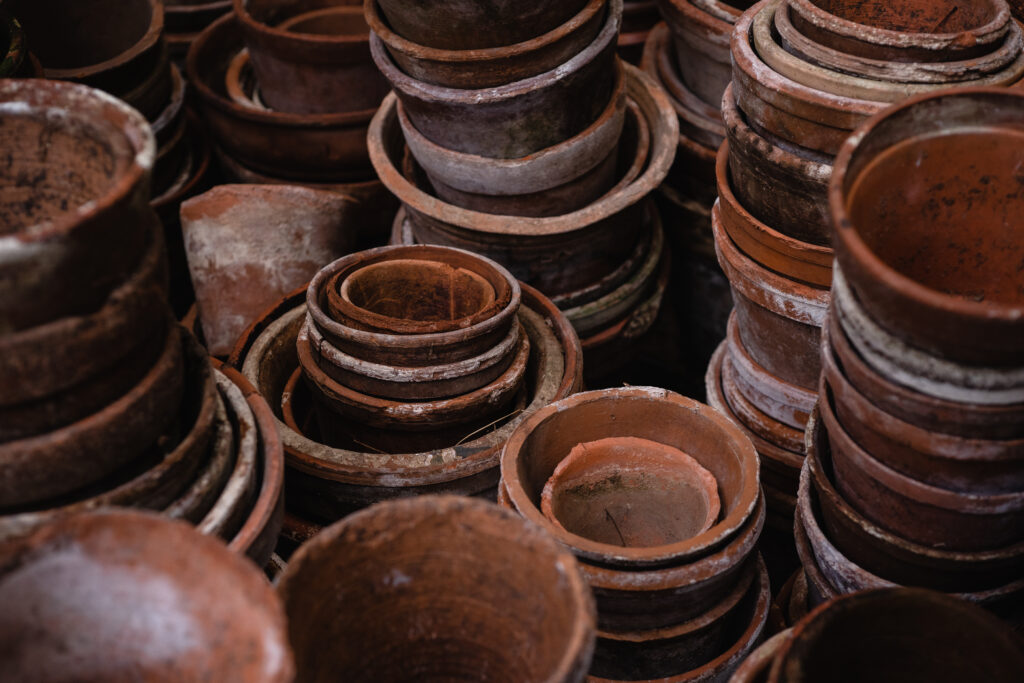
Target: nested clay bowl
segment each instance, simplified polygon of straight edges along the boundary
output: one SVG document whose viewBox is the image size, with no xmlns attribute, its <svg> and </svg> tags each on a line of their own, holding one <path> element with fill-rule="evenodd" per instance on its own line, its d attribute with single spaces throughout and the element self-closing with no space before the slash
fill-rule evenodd
<svg viewBox="0 0 1024 683">
<path fill-rule="evenodd" d="M 759 490 L 758 457 L 749 440 L 726 418 L 713 409 L 665 390 L 639 387 L 586 392 L 542 409 L 520 424 L 506 444 L 501 459 L 502 480 L 511 503 L 525 518 L 541 523 L 582 558 L 610 566 L 625 567 L 679 563 L 705 555 L 729 541 L 754 512 Z M 543 489 L 559 465 L 578 444 L 613 437 L 635 437 L 656 441 L 685 452 L 713 475 L 717 482 L 721 513 L 710 529 L 686 539 L 647 547 L 595 541 L 549 523 L 540 510 Z M 604 539 L 614 537 L 615 518 L 608 515 L 595 521 L 610 527 L 599 535 L 592 529 L 589 534 Z M 658 509 L 651 509 L 646 524 L 659 515 Z M 656 491 L 664 482 L 656 481 L 651 484 Z"/>
<path fill-rule="evenodd" d="M 289 632 L 295 653 L 298 682 L 331 681 L 343 670 L 354 681 L 399 680 L 414 676 L 416 680 L 433 681 L 483 677 L 499 681 L 583 681 L 594 648 L 594 603 L 573 556 L 537 527 L 490 503 L 465 498 L 424 496 L 412 499 L 382 503 L 352 515 L 316 535 L 293 555 L 277 586 L 289 619 Z M 335 646 L 324 648 L 325 639 Z"/>
<path fill-rule="evenodd" d="M 0 598 L 5 606 L 0 618 L 0 633 L 5 644 L 5 676 L 42 683 L 72 680 L 242 680 L 263 683 L 287 683 L 293 680 L 294 670 L 282 603 L 256 566 L 184 523 L 141 512 L 108 510 L 76 515 L 56 520 L 23 540 L 0 546 Z"/>
</svg>

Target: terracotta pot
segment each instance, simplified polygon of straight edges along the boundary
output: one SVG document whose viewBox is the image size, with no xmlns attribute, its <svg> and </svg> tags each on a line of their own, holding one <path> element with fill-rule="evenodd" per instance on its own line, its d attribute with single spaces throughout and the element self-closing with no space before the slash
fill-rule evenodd
<svg viewBox="0 0 1024 683">
<path fill-rule="evenodd" d="M 745 396 L 742 385 L 737 379 L 740 372 L 732 361 L 731 353 L 727 353 L 726 357 L 722 359 L 721 378 L 721 392 L 728 406 L 728 416 L 735 417 L 738 424 L 758 437 L 758 441 L 754 442 L 755 448 L 761 446 L 762 441 L 793 454 L 801 453 L 803 449 L 803 431 L 781 422 Z M 762 450 L 758 453 L 763 456 Z"/>
<path fill-rule="evenodd" d="M 714 15 L 690 0 L 658 0 L 658 6 L 673 35 L 677 64 L 683 81 L 698 97 L 711 106 L 716 106 L 721 100 L 722 94 L 731 79 L 731 70 L 729 52 L 729 39 L 733 21 Z"/>
<path fill-rule="evenodd" d="M 355 231 L 351 226 L 353 201 L 336 193 L 288 186 L 228 185 L 217 187 L 182 204 L 180 215 L 185 248 L 207 346 L 213 355 L 227 355 L 237 337 L 253 319 L 270 304 L 310 279 L 323 265 L 351 251 L 355 246 Z"/>
<path fill-rule="evenodd" d="M 506 0 L 485 8 L 473 2 L 454 2 L 428 6 L 406 0 L 379 0 L 380 8 L 388 24 L 402 37 L 429 47 L 453 50 L 473 50 L 511 45 L 529 40 L 555 30 L 587 6 L 586 0 L 573 0 L 549 7 L 538 7 L 535 3 L 521 0 Z M 369 15 L 373 0 L 367 0 L 366 7 Z"/>
<path fill-rule="evenodd" d="M 817 525 L 820 518 L 820 529 L 837 551 L 864 570 L 894 583 L 962 593 L 965 598 L 990 603 L 1013 591 L 1012 584 L 1020 584 L 1021 569 L 1024 565 L 1024 544 L 1020 543 L 995 551 L 961 552 L 924 546 L 908 541 L 877 526 L 855 510 L 835 488 L 832 456 L 827 433 L 819 417 L 811 421 L 808 428 L 807 471 L 808 489 L 802 495 L 812 503 L 806 510 L 820 510 L 820 517 L 813 513 L 805 516 L 809 524 Z"/>
<path fill-rule="evenodd" d="M 742 205 L 733 192 L 730 174 L 730 146 L 727 140 L 719 149 L 716 166 L 721 220 L 727 234 L 745 254 L 765 266 L 787 277 L 820 287 L 831 286 L 833 253 L 831 248 L 798 240 L 774 229 L 756 218 Z M 737 158 L 738 165 L 743 163 Z"/>
<path fill-rule="evenodd" d="M 778 654 L 791 634 L 791 629 L 787 629 L 774 635 L 759 646 L 750 655 L 733 674 L 728 683 L 767 683 L 771 668 Z"/>
<path fill-rule="evenodd" d="M 735 305 L 739 335 L 743 346 L 754 360 L 774 376 L 810 391 L 816 387 L 821 368 L 819 355 L 820 329 L 826 316 L 830 291 L 791 280 L 765 268 L 742 254 L 726 233 L 720 221 L 720 210 L 717 206 L 712 212 L 712 222 L 719 262 L 729 280 Z"/>
<path fill-rule="evenodd" d="M 937 2 L 921 2 L 913 0 L 898 3 L 866 7 L 860 3 L 847 0 L 788 0 L 793 23 L 804 34 L 820 43 L 853 55 L 900 62 L 927 61 L 948 61 L 973 58 L 991 51 L 1008 31 L 1011 20 L 1006 3 L 993 0 L 973 3 L 968 8 L 948 0 Z"/>
<path fill-rule="evenodd" d="M 1002 219 L 1011 204 L 1005 196 L 1016 182 L 1001 159 L 1018 143 L 1022 94 L 1013 90 L 967 90 L 913 99 L 869 121 L 843 149 L 837 160 L 830 190 L 837 257 L 852 288 L 872 318 L 900 338 L 935 355 L 968 364 L 1003 367 L 1024 365 L 1024 326 L 1018 288 L 1022 274 L 1016 271 L 1020 250 Z M 897 171 L 911 156 L 928 155 L 911 179 Z M 943 190 L 928 193 L 929 198 L 951 206 L 941 210 L 930 208 L 921 192 L 944 182 Z M 977 168 L 967 177 L 958 170 L 972 164 Z M 883 258 L 878 255 L 882 234 L 886 235 Z M 889 227 L 901 225 L 896 239 Z"/>
<path fill-rule="evenodd" d="M 225 76 L 229 63 L 243 48 L 241 26 L 233 16 L 227 16 L 210 25 L 192 44 L 186 64 L 187 77 L 198 94 L 201 110 L 215 140 L 240 162 L 256 171 L 298 180 L 321 182 L 337 182 L 365 179 L 370 173 L 366 153 L 366 127 L 375 109 L 329 114 L 295 114 L 262 109 L 233 102 L 226 93 Z M 254 83 L 247 83 L 246 87 L 251 98 Z"/>
<path fill-rule="evenodd" d="M 514 680 L 583 681 L 594 645 L 594 605 L 573 557 L 539 530 L 493 505 L 451 497 L 423 497 L 413 500 L 384 503 L 351 516 L 318 534 L 293 555 L 277 586 L 288 615 L 299 680 L 320 680 L 339 670 L 360 670 L 372 679 L 391 679 L 413 668 L 431 677 L 450 678 L 494 670 Z M 415 625 L 428 613 L 435 625 L 424 631 Z M 322 648 L 323 636 L 340 645 L 333 648 Z M 369 621 L 362 617 L 368 610 L 383 617 Z M 546 615 L 542 621 L 532 618 L 540 609 Z M 339 563 L 351 570 L 338 574 Z"/>
<path fill-rule="evenodd" d="M 733 202 L 722 201 L 723 211 L 738 204 L 780 237 L 770 240 L 775 250 L 785 248 L 789 257 L 784 261 L 769 255 L 748 240 L 745 245 L 751 248 L 751 255 L 783 273 L 814 284 L 829 285 L 821 266 L 831 267 L 831 256 L 827 197 L 828 181 L 831 175 L 831 159 L 758 132 L 749 125 L 734 96 L 734 86 L 730 85 L 722 102 L 722 113 L 728 133 L 728 175 L 723 178 L 719 174 L 719 196 L 727 186 L 735 197 Z M 811 262 L 817 267 L 809 273 L 810 265 L 799 265 L 800 270 L 792 272 L 794 259 Z M 765 231 L 759 230 L 761 243 L 769 241 Z M 728 211 L 728 220 L 737 212 Z"/>
<path fill-rule="evenodd" d="M 4 546 L 0 569 L 0 594 L 6 607 L 0 621 L 0 631 L 9 649 L 7 670 L 18 679 L 57 680 L 73 677 L 95 680 L 115 680 L 133 676 L 187 680 L 225 680 L 239 676 L 254 682 L 283 683 L 293 680 L 294 671 L 282 605 L 257 567 L 227 551 L 221 543 L 203 537 L 188 525 L 133 511 L 102 511 L 59 519 L 21 542 Z M 138 618 L 140 613 L 160 618 Z M 39 657 L 47 663 L 41 670 Z"/>
<path fill-rule="evenodd" d="M 3 171 L 5 190 L 0 198 L 0 216 L 5 227 L 3 245 L 5 278 L 0 283 L 0 331 L 11 333 L 63 317 L 92 313 L 100 308 L 112 290 L 124 281 L 137 266 L 146 244 L 146 225 L 156 220 L 148 205 L 150 173 L 155 155 L 155 143 L 147 122 L 138 113 L 109 96 L 77 84 L 35 80 L 6 79 L 0 86 L 0 102 L 5 103 L 0 141 L 14 159 Z M 28 188 L 19 185 L 17 178 L 27 173 L 43 175 Z M 108 248 L 113 242 L 120 246 L 116 251 Z"/>
<path fill-rule="evenodd" d="M 542 34 L 531 33 L 520 41 L 496 43 L 497 47 L 481 46 L 470 50 L 460 47 L 453 49 L 419 43 L 412 35 L 427 30 L 450 30 L 451 25 L 417 26 L 415 32 L 408 34 L 392 28 L 379 9 L 386 3 L 366 2 L 364 8 L 371 30 L 381 39 L 398 68 L 416 80 L 449 88 L 475 89 L 500 86 L 544 73 L 568 61 L 587 47 L 594 39 L 605 22 L 611 3 L 604 0 L 580 0 L 565 4 L 580 10 L 573 16 L 566 16 L 565 20 Z M 465 41 L 468 36 L 480 36 L 478 24 L 458 37 Z M 431 8 L 422 11 L 430 12 L 438 10 Z M 464 22 L 464 15 L 458 19 Z"/>
<path fill-rule="evenodd" d="M 664 95 L 635 68 L 623 64 L 627 77 L 627 93 L 639 106 L 651 132 L 651 151 L 646 169 L 634 182 L 587 207 L 569 214 L 547 218 L 527 218 L 490 215 L 458 208 L 434 198 L 406 179 L 400 170 L 403 148 L 397 120 L 395 99 L 388 97 L 372 125 L 369 140 L 373 161 L 382 181 L 405 204 L 416 227 L 416 236 L 419 241 L 465 247 L 493 258 L 509 267 L 518 278 L 537 286 L 550 295 L 563 294 L 589 285 L 617 268 L 636 241 L 634 231 L 619 229 L 621 225 L 635 225 L 634 205 L 659 185 L 670 167 L 678 137 L 676 117 Z M 576 264 L 571 270 L 563 267 L 568 261 Z"/>
<path fill-rule="evenodd" d="M 623 567 L 649 566 L 698 558 L 734 536 L 754 511 L 758 488 L 757 456 L 748 439 L 715 410 L 665 390 L 639 387 L 588 392 L 542 409 L 523 422 L 509 438 L 502 455 L 502 477 L 514 507 L 528 519 L 542 524 L 579 556 L 606 565 Z M 576 444 L 619 436 L 646 438 L 683 450 L 714 475 L 720 487 L 721 519 L 707 531 L 688 539 L 653 547 L 625 547 L 591 540 L 558 528 L 546 520 L 539 507 L 543 487 L 557 466 Z"/>
<path fill-rule="evenodd" d="M 300 114 L 329 114 L 374 109 L 388 92 L 388 86 L 374 66 L 369 53 L 369 30 L 361 8 L 347 0 L 234 0 L 234 12 L 249 50 L 264 102 L 272 110 Z"/>
<path fill-rule="evenodd" d="M 376 64 L 395 90 L 413 126 L 430 140 L 451 150 L 488 157 L 511 159 L 525 156 L 559 143 L 579 133 L 595 121 L 608 104 L 614 87 L 615 42 L 621 13 L 621 0 L 611 0 L 612 7 L 599 34 L 589 46 L 566 62 L 547 72 L 495 87 L 469 90 L 442 87 L 419 81 L 403 73 L 392 60 L 379 37 L 371 35 L 371 50 Z M 458 127 L 450 126 L 455 119 L 461 123 Z"/>
<path fill-rule="evenodd" d="M 840 683 L 865 679 L 920 681 L 952 681 L 979 676 L 990 681 L 1013 681 L 1024 664 L 1024 657 L 1016 635 L 1003 623 L 979 609 L 947 596 L 919 589 L 891 588 L 843 597 L 813 612 L 792 630 L 791 635 L 776 657 L 769 680 L 774 683 L 832 679 Z M 871 657 L 863 657 L 864 647 L 870 647 Z"/>
</svg>

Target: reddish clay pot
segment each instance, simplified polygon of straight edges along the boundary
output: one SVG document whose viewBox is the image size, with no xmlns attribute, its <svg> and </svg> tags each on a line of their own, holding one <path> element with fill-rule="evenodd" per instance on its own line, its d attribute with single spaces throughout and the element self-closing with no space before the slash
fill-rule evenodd
<svg viewBox="0 0 1024 683">
<path fill-rule="evenodd" d="M 583 681 L 594 647 L 594 604 L 573 557 L 540 530 L 491 504 L 452 497 L 428 497 L 384 503 L 351 516 L 320 533 L 294 553 L 277 587 L 286 607 L 299 680 L 321 680 L 341 670 L 360 670 L 368 680 L 392 680 L 414 670 L 429 678 L 448 679 L 490 671 L 503 680 Z M 425 631 L 418 627 L 425 613 L 433 615 L 434 625 Z M 340 645 L 323 649 L 323 637 Z M 363 617 L 369 611 L 382 617 L 368 621 Z M 344 565 L 350 570 L 339 573 L 336 567 Z M 546 618 L 533 618 L 540 609 Z"/>
<path fill-rule="evenodd" d="M 264 103 L 273 110 L 301 114 L 329 114 L 374 109 L 388 92 L 388 86 L 374 66 L 369 54 L 369 30 L 361 8 L 347 0 L 234 0 L 234 12 L 249 50 Z"/>
<path fill-rule="evenodd" d="M 392 29 L 380 10 L 380 2 L 366 2 L 364 6 L 367 21 L 372 31 L 381 39 L 394 62 L 402 72 L 419 81 L 450 88 L 473 89 L 495 87 L 532 77 L 551 70 L 583 51 L 594 39 L 605 22 L 611 3 L 604 0 L 574 0 L 571 4 L 580 10 L 543 34 L 533 34 L 513 43 L 500 43 L 498 47 L 483 46 L 473 49 L 451 49 L 419 43 L 409 35 Z M 459 37 L 478 36 L 479 25 Z M 415 29 L 422 32 L 426 27 L 420 26 Z M 430 25 L 427 30 L 438 28 Z"/>
<path fill-rule="evenodd" d="M 840 683 L 862 680 L 900 680 L 909 682 L 979 680 L 1014 682 L 1024 667 L 1024 656 L 1017 637 L 1005 624 L 981 610 L 956 599 L 920 589 L 892 588 L 846 596 L 816 610 L 794 628 L 775 660 L 769 680 L 773 683 L 828 680 Z"/>
<path fill-rule="evenodd" d="M 846 144 L 837 160 L 829 193 L 837 257 L 852 289 L 868 314 L 881 326 L 912 345 L 944 358 L 970 365 L 1003 367 L 1024 365 L 1024 310 L 1020 296 L 1024 281 L 1018 268 L 1022 247 L 1013 237 L 1012 223 L 1005 220 L 1020 182 L 1007 169 L 1016 162 L 1005 156 L 1019 147 L 1022 93 L 1012 90 L 968 90 L 916 98 L 872 119 Z M 906 161 L 927 154 L 917 172 L 909 177 L 901 171 Z"/>
<path fill-rule="evenodd" d="M 596 120 L 607 106 L 614 88 L 615 39 L 619 24 L 621 0 L 611 0 L 612 7 L 600 32 L 590 45 L 566 62 L 547 72 L 495 87 L 469 90 L 441 87 L 420 81 L 403 73 L 392 60 L 379 37 L 371 35 L 371 52 L 378 67 L 395 90 L 412 124 L 428 139 L 451 150 L 483 156 L 508 159 L 522 157 L 559 143 L 577 134 Z M 450 125 L 457 120 L 460 126 Z"/>
<path fill-rule="evenodd" d="M 192 44 L 186 64 L 187 77 L 198 93 L 201 110 L 215 140 L 239 162 L 259 172 L 301 180 L 319 182 L 335 182 L 365 179 L 370 173 L 366 152 L 366 127 L 373 114 L 373 108 L 355 112 L 301 115 L 262 109 L 233 102 L 226 93 L 225 78 L 229 63 L 243 48 L 241 25 L 233 16 L 227 16 L 210 25 Z M 246 86 L 251 98 L 254 85 L 248 82 Z"/>
<path fill-rule="evenodd" d="M 0 245 L 4 261 L 4 277 L 0 285 L 0 331 L 11 333 L 63 317 L 91 313 L 99 309 L 108 295 L 136 269 L 146 244 L 147 225 L 156 219 L 148 205 L 150 176 L 156 149 L 148 123 L 136 112 L 106 94 L 76 84 L 37 80 L 9 79 L 0 84 L 0 144 L 11 153 L 13 162 L 4 166 L 0 210 L 0 221 L 5 225 Z M 17 180 L 26 173 L 35 178 L 29 188 Z M 113 242 L 120 246 L 116 251 L 108 248 Z"/>
<path fill-rule="evenodd" d="M 929 547 L 910 542 L 875 525 L 851 507 L 835 488 L 832 456 L 827 434 L 820 419 L 813 418 L 808 428 L 807 471 L 807 491 L 800 494 L 810 502 L 805 508 L 807 524 L 816 526 L 848 561 L 877 576 L 896 583 L 962 593 L 965 598 L 984 603 L 992 603 L 1011 593 L 1013 584 L 1019 584 L 1024 560 L 1024 542 L 997 551 L 975 552 L 961 552 Z"/>
<path fill-rule="evenodd" d="M 787 629 L 776 634 L 757 647 L 735 672 L 729 680 L 730 683 L 767 683 L 771 668 L 777 656 L 791 633 L 791 629 Z"/>
<path fill-rule="evenodd" d="M 282 605 L 259 570 L 248 561 L 228 552 L 220 542 L 205 538 L 187 525 L 140 512 L 105 511 L 62 518 L 20 542 L 4 546 L 0 568 L 0 591 L 5 608 L 0 621 L 0 631 L 8 648 L 6 670 L 21 680 L 58 681 L 69 677 L 90 680 L 121 680 L 127 677 L 185 680 L 227 680 L 237 677 L 253 682 L 282 683 L 293 680 L 294 671 Z"/>
<path fill-rule="evenodd" d="M 758 492 L 757 455 L 748 439 L 731 423 L 713 409 L 664 390 L 639 387 L 588 392 L 544 408 L 523 422 L 510 437 L 502 455 L 502 477 L 510 499 L 517 510 L 530 520 L 543 524 L 579 556 L 602 564 L 623 567 L 651 566 L 697 558 L 733 537 L 754 511 Z M 558 465 L 578 443 L 623 436 L 651 439 L 684 451 L 712 473 L 718 482 L 722 518 L 706 532 L 688 539 L 653 547 L 627 547 L 594 541 L 563 530 L 547 522 L 539 507 L 544 486 Z"/>
<path fill-rule="evenodd" d="M 729 38 L 734 20 L 726 19 L 709 12 L 690 0 L 658 0 L 658 7 L 672 33 L 678 67 L 683 81 L 692 92 L 709 105 L 716 106 L 721 100 L 722 94 L 731 79 L 731 70 L 729 54 Z M 721 1 L 716 5 L 725 6 Z"/>
</svg>

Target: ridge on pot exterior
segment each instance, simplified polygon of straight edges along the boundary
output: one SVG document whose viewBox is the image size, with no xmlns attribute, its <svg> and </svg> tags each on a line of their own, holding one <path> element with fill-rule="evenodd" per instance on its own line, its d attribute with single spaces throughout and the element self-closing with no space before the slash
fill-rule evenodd
<svg viewBox="0 0 1024 683">
<path fill-rule="evenodd" d="M 1024 367 L 1024 310 L 1019 299 L 1020 273 L 1015 270 L 1021 246 L 1012 236 L 1014 221 L 1002 222 L 1012 203 L 1002 195 L 1016 191 L 1017 182 L 1008 170 L 1016 163 L 1009 158 L 1020 145 L 1021 104 L 1024 94 L 1010 89 L 964 89 L 911 99 L 871 119 L 845 144 L 836 162 L 829 193 L 837 258 L 852 289 L 870 317 L 909 344 L 946 359 L 970 365 Z M 935 211 L 913 198 L 914 187 L 926 188 L 943 181 L 940 199 L 952 203 L 950 208 Z M 927 151 L 927 162 L 913 176 L 893 177 L 894 162 Z M 982 193 L 980 202 L 965 203 L 971 188 Z M 908 261 L 907 247 L 913 243 L 916 267 Z M 896 234 L 885 228 L 895 221 L 904 227 Z M 961 170 L 972 164 L 977 168 L 968 178 Z M 865 200 L 865 192 L 872 192 L 871 208 Z M 894 191 L 903 199 L 893 205 Z M 883 251 L 879 238 L 886 235 Z M 980 182 L 983 175 L 991 187 Z"/>
<path fill-rule="evenodd" d="M 115 680 L 136 676 L 185 680 L 244 680 L 265 683 L 286 683 L 293 679 L 294 669 L 283 607 L 258 568 L 182 523 L 134 511 L 101 511 L 58 519 L 24 540 L 0 546 L 0 590 L 5 608 L 0 619 L 0 630 L 8 649 L 6 673 L 21 680 Z M 151 618 L 139 618 L 140 611 Z"/>
<path fill-rule="evenodd" d="M 448 496 L 427 496 L 383 503 L 354 514 L 317 534 L 293 555 L 277 586 L 284 603 L 300 681 L 328 680 L 340 670 L 361 672 L 358 680 L 389 680 L 416 670 L 424 677 L 438 679 L 486 676 L 505 681 L 583 682 L 593 653 L 595 621 L 594 603 L 572 555 L 539 529 L 493 504 Z M 425 614 L 431 615 L 429 630 L 419 627 Z M 322 648 L 323 638 L 339 643 L 340 647 Z M 381 617 L 367 621 L 365 615 L 371 612 Z M 331 608 L 322 609 L 326 595 Z M 341 564 L 350 570 L 338 573 Z"/>
<path fill-rule="evenodd" d="M 627 567 L 677 563 L 697 557 L 726 542 L 753 513 L 759 489 L 758 457 L 748 439 L 726 418 L 713 409 L 663 389 L 632 387 L 583 393 L 541 409 L 520 424 L 505 445 L 501 460 L 502 477 L 508 497 L 517 511 L 532 521 L 542 524 L 581 557 L 607 565 Z M 647 548 L 631 548 L 593 541 L 560 529 L 546 520 L 539 508 L 542 489 L 556 467 L 577 443 L 618 436 L 630 436 L 654 440 L 683 450 L 714 475 L 718 483 L 722 509 L 720 520 L 707 531 L 689 539 Z"/>
<path fill-rule="evenodd" d="M 795 626 L 774 661 L 769 679 L 773 683 L 828 680 L 840 683 L 862 680 L 900 680 L 909 682 L 978 680 L 1015 681 L 1024 667 L 1024 656 L 1017 635 L 1007 626 L 982 610 L 956 599 L 923 589 L 889 588 L 845 596 L 817 608 Z"/>
<path fill-rule="evenodd" d="M 669 31 L 666 25 L 660 23 L 652 32 L 652 38 L 643 67 L 646 72 L 658 81 L 669 94 L 680 120 L 680 132 L 695 141 L 706 146 L 717 148 L 725 137 L 725 130 L 722 124 L 720 107 L 711 106 L 699 98 L 688 88 L 679 75 L 672 53 L 674 49 L 670 43 Z"/>
<path fill-rule="evenodd" d="M 388 86 L 372 62 L 369 51 L 369 31 L 360 6 L 348 0 L 234 0 L 234 13 L 240 23 L 260 86 L 261 96 L 268 107 L 278 111 L 302 114 L 326 114 L 375 108 L 387 93 Z"/>
</svg>

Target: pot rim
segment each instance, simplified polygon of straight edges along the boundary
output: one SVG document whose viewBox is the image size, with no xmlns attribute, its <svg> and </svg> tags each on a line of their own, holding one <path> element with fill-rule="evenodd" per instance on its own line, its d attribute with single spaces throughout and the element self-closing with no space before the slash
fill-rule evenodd
<svg viewBox="0 0 1024 683">
<path fill-rule="evenodd" d="M 669 28 L 665 22 L 661 22 L 650 31 L 651 54 L 650 52 L 651 68 L 646 70 L 669 94 L 671 99 L 680 106 L 678 108 L 688 114 L 687 118 L 692 124 L 721 137 L 725 138 L 725 128 L 719 108 L 709 105 L 692 92 L 677 72 L 677 67 L 673 59 Z"/>
<path fill-rule="evenodd" d="M 328 35 L 297 32 L 264 23 L 253 16 L 249 11 L 248 7 L 250 0 L 231 0 L 232 12 L 244 29 L 258 35 L 263 39 L 279 44 L 284 42 L 292 44 L 296 49 L 316 49 L 321 47 L 348 46 L 369 42 L 369 30 L 364 34 L 332 34 Z M 301 13 L 306 14 L 316 11 L 332 10 L 347 14 L 361 11 L 358 5 L 339 4 Z M 289 16 L 285 21 L 296 18 Z"/>
</svg>

